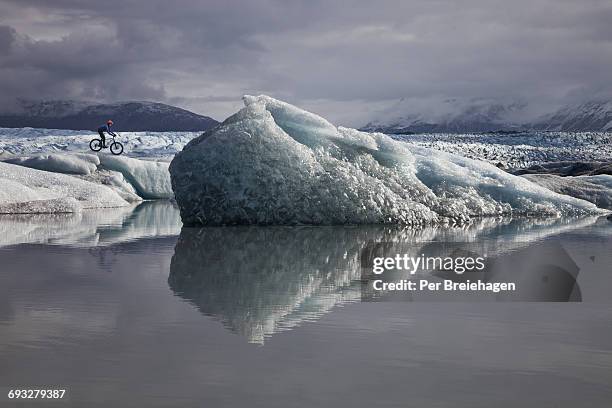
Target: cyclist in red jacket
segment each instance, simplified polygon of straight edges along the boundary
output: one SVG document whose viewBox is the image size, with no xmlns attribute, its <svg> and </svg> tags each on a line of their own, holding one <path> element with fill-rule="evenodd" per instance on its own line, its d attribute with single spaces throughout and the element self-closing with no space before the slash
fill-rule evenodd
<svg viewBox="0 0 612 408">
<path fill-rule="evenodd" d="M 111 128 L 113 125 L 113 121 L 109 119 L 106 123 L 107 124 L 102 126 L 97 129 L 102 141 L 102 148 L 107 148 L 106 143 L 105 132 L 115 137 L 118 136 L 113 132 L 112 132 Z"/>
</svg>

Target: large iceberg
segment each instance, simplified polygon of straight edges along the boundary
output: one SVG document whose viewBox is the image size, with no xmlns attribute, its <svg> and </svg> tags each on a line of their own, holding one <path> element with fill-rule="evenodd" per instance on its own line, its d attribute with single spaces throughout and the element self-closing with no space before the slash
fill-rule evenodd
<svg viewBox="0 0 612 408">
<path fill-rule="evenodd" d="M 492 165 L 451 154 L 406 144 L 379 133 L 367 133 L 333 125 L 321 117 L 267 96 L 244 96 L 245 107 L 221 124 L 188 143 L 175 157 L 170 166 L 172 184 L 184 224 L 189 225 L 267 224 L 366 224 L 397 223 L 411 225 L 468 221 L 471 217 L 508 214 L 539 215 L 580 215 L 601 212 L 596 206 L 585 201 L 558 194 L 519 177 L 508 174 Z"/>
</svg>

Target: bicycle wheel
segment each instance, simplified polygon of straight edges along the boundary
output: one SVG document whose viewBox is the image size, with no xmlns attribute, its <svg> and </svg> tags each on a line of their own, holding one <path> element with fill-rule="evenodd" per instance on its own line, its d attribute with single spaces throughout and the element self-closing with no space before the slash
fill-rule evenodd
<svg viewBox="0 0 612 408">
<path fill-rule="evenodd" d="M 102 148 L 102 146 L 101 139 L 93 139 L 92 141 L 91 139 L 89 146 L 91 150 L 95 152 L 99 152 Z"/>
<path fill-rule="evenodd" d="M 110 150 L 113 155 L 121 155 L 123 151 L 123 145 L 119 142 L 113 142 L 110 146 Z"/>
</svg>

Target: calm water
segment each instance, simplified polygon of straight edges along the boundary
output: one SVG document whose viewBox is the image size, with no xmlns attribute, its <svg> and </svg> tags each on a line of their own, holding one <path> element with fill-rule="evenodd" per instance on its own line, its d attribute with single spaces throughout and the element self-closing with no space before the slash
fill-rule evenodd
<svg viewBox="0 0 612 408">
<path fill-rule="evenodd" d="M 55 387 L 68 389 L 69 399 L 61 403 L 34 401 L 30 406 L 318 407 L 427 407 L 610 407 L 612 389 L 612 224 L 604 219 L 560 220 L 483 220 L 468 228 L 427 229 L 419 232 L 375 227 L 215 228 L 182 230 L 176 209 L 169 203 L 146 203 L 134 209 L 78 215 L 0 218 L 0 390 L 0 406 L 12 406 L 4 392 L 10 388 Z M 359 255 L 368 242 L 399 241 L 421 244 L 435 240 L 473 242 L 490 253 L 517 254 L 540 245 L 560 245 L 580 270 L 575 276 L 580 296 L 570 303 L 485 301 L 432 301 L 361 302 Z"/>
</svg>

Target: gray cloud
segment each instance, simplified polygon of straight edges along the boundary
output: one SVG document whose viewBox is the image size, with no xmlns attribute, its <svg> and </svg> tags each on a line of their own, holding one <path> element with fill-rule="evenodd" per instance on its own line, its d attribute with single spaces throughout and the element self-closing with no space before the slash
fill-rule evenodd
<svg viewBox="0 0 612 408">
<path fill-rule="evenodd" d="M 16 35 L 15 31 L 12 27 L 8 26 L 0 26 L 0 55 L 7 55 L 9 52 L 15 39 Z"/>
<path fill-rule="evenodd" d="M 377 110 L 404 97 L 418 102 L 456 98 L 486 98 L 528 101 L 533 108 L 543 110 L 576 100 L 611 95 L 609 68 L 612 64 L 612 3 L 602 0 L 576 1 L 552 0 L 509 1 L 489 0 L 459 2 L 448 0 L 366 2 L 290 1 L 275 0 L 239 2 L 186 0 L 175 2 L 157 0 L 125 1 L 27 0 L 4 0 L 0 5 L 0 86 L 4 91 L 2 98 L 88 99 L 105 101 L 135 99 L 149 99 L 170 102 L 221 119 L 240 107 L 242 93 L 266 93 L 298 103 L 348 125 L 361 125 Z"/>
</svg>

